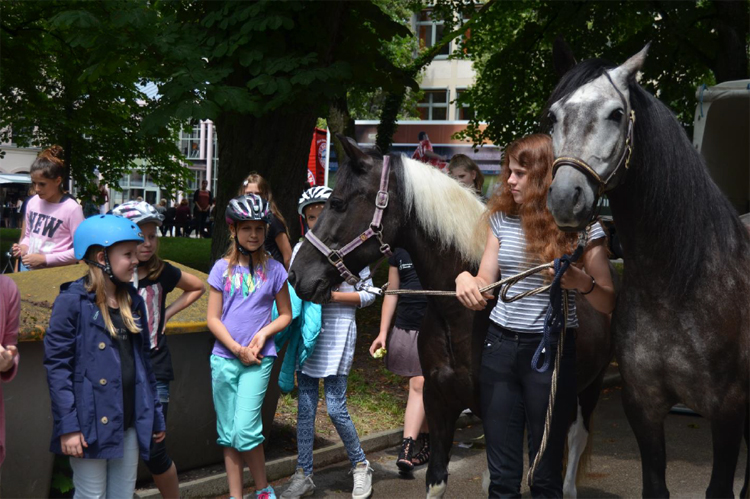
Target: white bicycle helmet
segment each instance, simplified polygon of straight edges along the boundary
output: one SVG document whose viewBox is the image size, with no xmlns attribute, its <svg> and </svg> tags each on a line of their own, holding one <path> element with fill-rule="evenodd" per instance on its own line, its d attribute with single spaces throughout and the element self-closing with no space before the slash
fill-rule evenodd
<svg viewBox="0 0 750 499">
<path fill-rule="evenodd" d="M 328 200 L 332 192 L 331 188 L 324 186 L 314 186 L 304 191 L 301 196 L 298 203 L 298 214 L 303 216 L 304 208 L 311 204 L 324 203 Z"/>
<path fill-rule="evenodd" d="M 138 225 L 145 223 L 155 223 L 160 227 L 165 217 L 156 211 L 155 207 L 144 201 L 128 201 L 111 210 L 111 214 L 123 217 Z"/>
</svg>

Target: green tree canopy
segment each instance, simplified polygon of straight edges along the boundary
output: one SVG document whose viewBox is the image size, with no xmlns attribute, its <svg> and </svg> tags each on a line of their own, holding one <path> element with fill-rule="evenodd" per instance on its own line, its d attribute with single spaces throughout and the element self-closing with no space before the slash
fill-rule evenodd
<svg viewBox="0 0 750 499">
<path fill-rule="evenodd" d="M 97 192 L 90 183 L 97 168 L 107 183 L 117 188 L 121 177 L 138 165 L 166 190 L 174 192 L 181 186 L 189 171 L 180 162 L 175 133 L 177 129 L 175 120 L 169 120 L 169 125 L 145 132 L 143 125 L 152 103 L 136 84 L 143 81 L 139 59 L 123 60 L 97 57 L 125 40 L 124 27 L 129 29 L 150 21 L 140 16 L 151 14 L 147 9 L 116 9 L 127 6 L 127 2 L 41 2 L 9 1 L 3 3 L 3 15 L 0 24 L 0 44 L 2 48 L 0 88 L 0 138 L 23 147 L 35 146 L 44 148 L 54 144 L 63 145 L 67 165 L 80 189 Z M 105 22 L 112 26 L 106 36 L 93 28 Z"/>
<path fill-rule="evenodd" d="M 491 6 L 485 19 L 474 28 L 465 46 L 472 57 L 477 74 L 476 83 L 460 100 L 473 106 L 476 116 L 464 134 L 478 144 L 487 139 L 503 145 L 520 136 L 537 131 L 539 115 L 558 78 L 553 66 L 552 45 L 556 37 L 562 35 L 579 60 L 600 57 L 619 64 L 638 51 L 648 42 L 652 43 L 641 83 L 672 109 L 685 126 L 692 127 L 696 88 L 701 84 L 748 78 L 748 20 L 750 13 L 748 1 L 727 2 L 714 0 L 625 2 L 621 1 L 568 2 L 530 0 L 522 2 L 498 2 Z M 480 120 L 489 124 L 485 130 L 478 129 Z"/>
</svg>

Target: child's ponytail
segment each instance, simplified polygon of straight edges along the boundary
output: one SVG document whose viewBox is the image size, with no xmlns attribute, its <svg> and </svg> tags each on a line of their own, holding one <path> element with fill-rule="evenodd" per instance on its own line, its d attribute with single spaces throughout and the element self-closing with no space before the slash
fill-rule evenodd
<svg viewBox="0 0 750 499">
<path fill-rule="evenodd" d="M 59 186 L 61 192 L 64 192 L 64 181 L 66 174 L 66 170 L 64 160 L 64 151 L 62 147 L 58 145 L 54 145 L 40 152 L 30 168 L 30 173 L 41 172 L 42 176 L 48 179 L 53 180 L 60 178 L 64 179 Z"/>
</svg>

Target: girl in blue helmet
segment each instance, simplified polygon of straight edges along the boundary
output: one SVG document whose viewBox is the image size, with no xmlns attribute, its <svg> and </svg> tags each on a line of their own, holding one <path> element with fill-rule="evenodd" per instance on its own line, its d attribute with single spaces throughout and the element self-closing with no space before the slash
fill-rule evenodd
<svg viewBox="0 0 750 499">
<path fill-rule="evenodd" d="M 211 357 L 213 399 L 217 417 L 218 444 L 224 447 L 225 463 L 231 498 L 242 498 L 243 481 L 242 472 L 245 463 L 249 468 L 257 488 L 256 497 L 263 499 L 276 499 L 274 489 L 267 483 L 263 443 L 261 408 L 268 384 L 274 360 L 277 354 L 273 337 L 291 323 L 292 313 L 287 281 L 287 273 L 283 265 L 269 256 L 264 247 L 270 216 L 268 202 L 259 196 L 251 194 L 237 197 L 231 200 L 225 212 L 232 239 L 231 245 L 224 258 L 218 260 L 210 272 L 207 323 L 216 340 Z M 279 314 L 277 319 L 271 320 L 274 300 Z"/>
<path fill-rule="evenodd" d="M 138 458 L 148 459 L 152 440 L 158 442 L 165 438 L 165 424 L 156 390 L 156 383 L 149 357 L 149 333 L 144 302 L 129 282 L 137 263 L 136 246 L 144 241 L 137 226 L 127 219 L 111 215 L 99 215 L 82 221 L 74 236 L 74 252 L 76 258 L 88 264 L 88 274 L 79 280 L 62 285 L 60 294 L 55 301 L 44 341 L 44 363 L 47 373 L 54 425 L 51 446 L 52 452 L 70 456 L 76 497 L 132 498 L 135 486 Z"/>
</svg>

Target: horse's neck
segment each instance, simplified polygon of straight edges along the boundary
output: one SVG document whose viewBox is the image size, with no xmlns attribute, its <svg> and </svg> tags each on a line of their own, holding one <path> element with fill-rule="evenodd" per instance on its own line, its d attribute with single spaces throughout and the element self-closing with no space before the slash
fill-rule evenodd
<svg viewBox="0 0 750 499">
<path fill-rule="evenodd" d="M 455 277 L 464 270 L 474 271 L 471 266 L 462 262 L 459 252 L 453 248 L 441 248 L 439 243 L 425 236 L 421 229 L 410 232 L 403 240 L 401 245 L 410 255 L 423 289 L 428 290 L 455 290 Z"/>
</svg>

